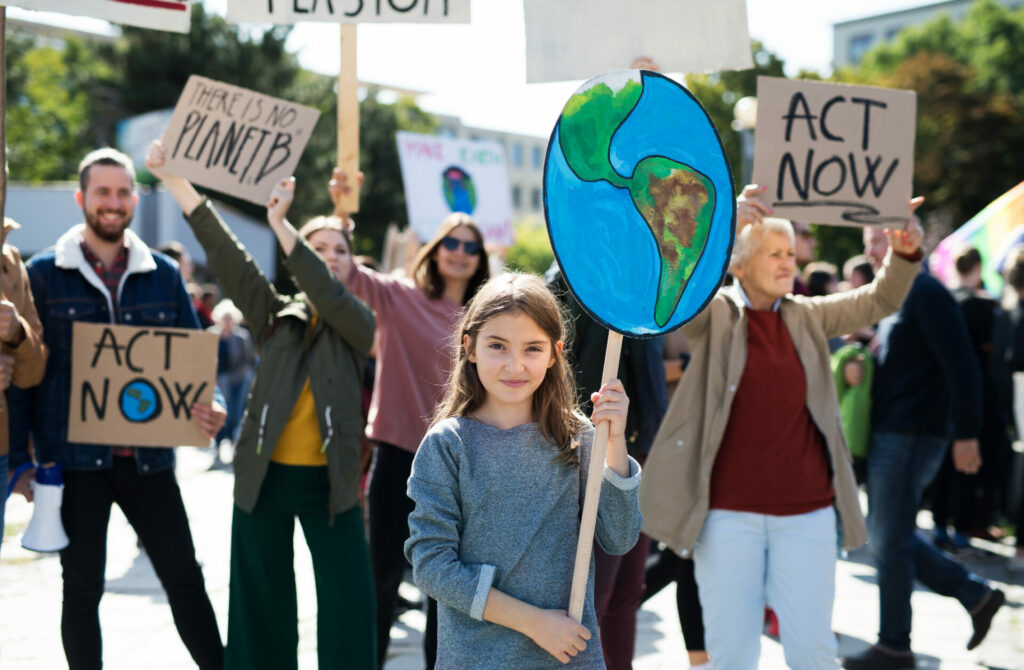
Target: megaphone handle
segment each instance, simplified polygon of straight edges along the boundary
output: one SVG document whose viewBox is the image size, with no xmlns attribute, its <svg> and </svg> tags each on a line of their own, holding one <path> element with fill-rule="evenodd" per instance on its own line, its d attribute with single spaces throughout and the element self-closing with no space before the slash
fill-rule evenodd
<svg viewBox="0 0 1024 670">
<path fill-rule="evenodd" d="M 29 461 L 16 468 L 8 484 L 7 491 L 5 499 L 10 497 L 16 484 L 22 473 L 35 466 L 33 462 Z"/>
</svg>

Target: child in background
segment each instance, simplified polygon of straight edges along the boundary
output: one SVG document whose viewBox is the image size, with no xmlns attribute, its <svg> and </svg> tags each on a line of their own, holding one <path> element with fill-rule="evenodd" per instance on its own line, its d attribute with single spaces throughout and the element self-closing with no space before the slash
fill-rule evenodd
<svg viewBox="0 0 1024 670">
<path fill-rule="evenodd" d="M 457 332 L 457 352 L 446 395 L 416 455 L 408 488 L 416 508 L 409 518 L 410 537 L 405 546 L 417 585 L 438 602 L 438 669 L 461 668 L 551 667 L 604 668 L 593 602 L 593 561 L 590 569 L 582 625 L 567 616 L 573 565 L 594 429 L 574 408 L 571 374 L 562 353 L 565 329 L 557 301 L 539 278 L 513 272 L 486 283 L 469 304 Z M 637 496 L 640 466 L 627 455 L 624 433 L 628 400 L 618 379 L 594 392 L 592 422 L 611 422 L 596 531 L 597 542 L 609 553 L 624 554 L 636 544 L 641 524 Z"/>
</svg>

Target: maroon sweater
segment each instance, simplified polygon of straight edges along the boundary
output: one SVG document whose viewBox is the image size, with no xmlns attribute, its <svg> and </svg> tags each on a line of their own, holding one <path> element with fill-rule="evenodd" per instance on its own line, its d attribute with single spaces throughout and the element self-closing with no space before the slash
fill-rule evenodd
<svg viewBox="0 0 1024 670">
<path fill-rule="evenodd" d="M 710 494 L 710 508 L 774 515 L 793 515 L 806 513 L 831 505 L 834 498 L 829 465 L 823 437 L 814 423 L 806 405 L 807 388 L 805 374 L 789 333 L 778 311 L 748 310 L 747 362 L 733 401 L 728 424 L 712 472 Z"/>
</svg>

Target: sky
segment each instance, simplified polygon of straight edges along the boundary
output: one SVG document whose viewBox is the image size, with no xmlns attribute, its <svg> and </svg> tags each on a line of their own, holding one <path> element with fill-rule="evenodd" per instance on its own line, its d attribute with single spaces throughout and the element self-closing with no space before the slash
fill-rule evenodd
<svg viewBox="0 0 1024 670">
<path fill-rule="evenodd" d="M 428 111 L 460 117 L 465 125 L 538 136 L 548 136 L 565 102 L 581 82 L 525 85 L 525 48 L 522 0 L 472 0 L 470 25 L 360 25 L 358 29 L 357 77 L 362 81 L 387 84 L 426 93 L 417 102 Z M 750 36 L 761 41 L 785 61 L 787 74 L 794 75 L 802 68 L 829 74 L 832 55 L 832 23 L 929 4 L 929 0 L 858 0 L 855 4 L 828 0 L 746 0 Z M 302 23 L 292 31 L 288 44 L 305 68 L 336 76 L 339 66 L 338 26 L 329 24 Z M 103 22 L 46 15 L 51 21 L 83 29 L 110 30 Z M 203 0 L 209 10 L 223 14 L 228 0 Z M 42 14 L 9 7 L 9 16 L 30 19 Z"/>
</svg>

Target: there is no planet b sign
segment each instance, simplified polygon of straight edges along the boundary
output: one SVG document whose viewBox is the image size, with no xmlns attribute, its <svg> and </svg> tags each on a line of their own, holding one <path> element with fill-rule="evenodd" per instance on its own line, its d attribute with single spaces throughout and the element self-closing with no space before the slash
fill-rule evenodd
<svg viewBox="0 0 1024 670">
<path fill-rule="evenodd" d="M 719 135 L 705 110 L 689 91 L 669 78 L 650 71 L 618 70 L 588 80 L 567 102 L 551 136 L 545 161 L 544 204 L 551 244 L 570 290 L 592 317 L 610 329 L 633 338 L 664 334 L 688 322 L 706 306 L 725 277 L 734 240 L 736 209 L 732 175 Z"/>
</svg>

